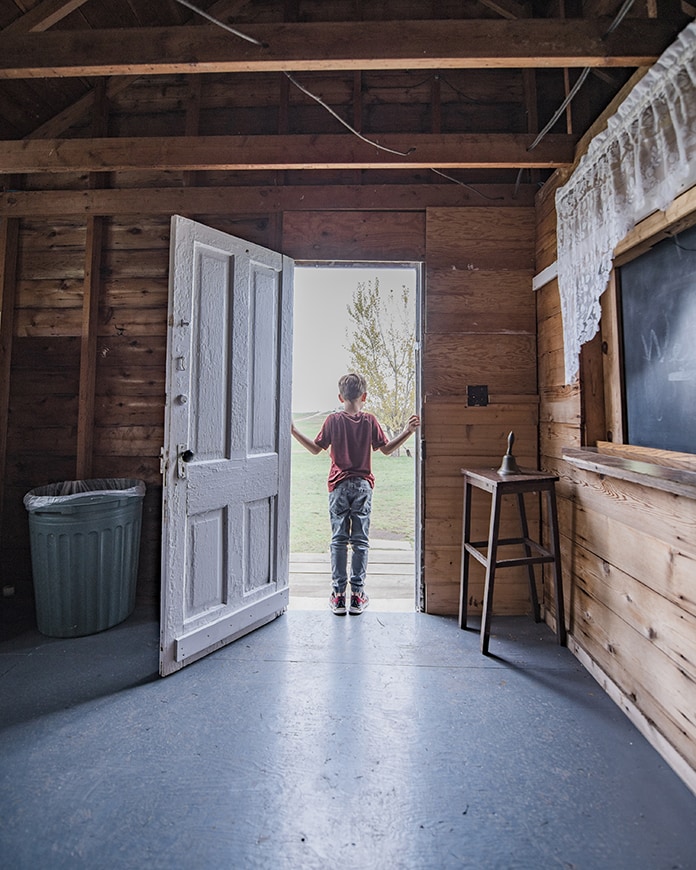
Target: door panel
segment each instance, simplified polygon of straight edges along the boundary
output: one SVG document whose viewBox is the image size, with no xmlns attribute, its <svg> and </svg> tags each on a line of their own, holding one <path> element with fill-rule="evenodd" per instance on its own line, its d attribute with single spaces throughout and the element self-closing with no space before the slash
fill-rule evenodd
<svg viewBox="0 0 696 870">
<path fill-rule="evenodd" d="M 161 652 L 160 673 L 165 675 L 278 616 L 287 607 L 288 598 L 291 329 L 292 307 L 292 262 L 283 256 L 175 215 L 172 221 L 167 389 L 164 459 Z"/>
</svg>

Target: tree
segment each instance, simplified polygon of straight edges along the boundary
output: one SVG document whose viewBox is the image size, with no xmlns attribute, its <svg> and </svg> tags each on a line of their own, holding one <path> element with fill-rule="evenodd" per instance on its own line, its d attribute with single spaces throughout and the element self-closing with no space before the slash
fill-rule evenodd
<svg viewBox="0 0 696 870">
<path fill-rule="evenodd" d="M 390 438 L 402 431 L 414 410 L 415 400 L 415 321 L 409 288 L 403 284 L 399 292 L 392 288 L 385 292 L 380 290 L 379 278 L 359 283 L 347 308 L 350 320 L 348 349 L 352 368 L 367 379 L 369 409 L 376 415 Z"/>
</svg>

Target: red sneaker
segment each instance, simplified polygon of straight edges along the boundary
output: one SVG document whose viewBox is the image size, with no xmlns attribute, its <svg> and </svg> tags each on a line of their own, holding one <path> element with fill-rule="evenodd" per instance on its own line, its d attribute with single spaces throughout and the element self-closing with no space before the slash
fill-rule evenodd
<svg viewBox="0 0 696 870">
<path fill-rule="evenodd" d="M 360 614 L 369 606 L 369 598 L 366 593 L 361 592 L 351 594 L 349 612 L 351 614 Z"/>
<path fill-rule="evenodd" d="M 332 592 L 329 602 L 330 608 L 335 615 L 346 615 L 346 598 L 345 594 L 339 594 L 335 592 Z"/>
</svg>

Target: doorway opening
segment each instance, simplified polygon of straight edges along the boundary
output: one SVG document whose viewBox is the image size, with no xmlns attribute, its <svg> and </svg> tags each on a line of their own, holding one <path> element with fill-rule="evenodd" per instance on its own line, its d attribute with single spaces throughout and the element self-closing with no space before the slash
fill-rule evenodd
<svg viewBox="0 0 696 870">
<path fill-rule="evenodd" d="M 294 271 L 294 323 L 292 412 L 295 425 L 313 440 L 327 415 L 339 409 L 338 378 L 349 371 L 359 371 L 366 376 L 368 398 L 364 409 L 376 414 L 389 439 L 400 432 L 411 413 L 420 413 L 422 265 L 414 263 L 341 263 L 296 264 Z M 390 457 L 377 451 L 372 454 L 375 483 L 370 530 L 370 548 L 366 585 L 371 609 L 381 611 L 410 611 L 422 609 L 420 436 L 418 432 Z M 290 542 L 290 610 L 326 609 L 331 588 L 330 537 L 327 490 L 329 459 L 328 450 L 314 456 L 292 439 Z M 375 325 L 382 338 L 378 361 L 362 346 L 359 337 Z M 403 398 L 407 373 L 412 387 L 407 403 Z M 393 409 L 402 404 L 405 420 Z M 393 369 L 399 371 L 394 385 Z"/>
</svg>

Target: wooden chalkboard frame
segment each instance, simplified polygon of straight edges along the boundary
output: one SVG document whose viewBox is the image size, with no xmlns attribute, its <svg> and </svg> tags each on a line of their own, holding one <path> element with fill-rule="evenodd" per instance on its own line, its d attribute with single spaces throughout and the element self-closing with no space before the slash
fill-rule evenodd
<svg viewBox="0 0 696 870">
<path fill-rule="evenodd" d="M 633 260 L 656 245 L 662 239 L 696 225 L 696 185 L 678 196 L 666 210 L 652 213 L 633 228 L 617 246 L 614 253 L 614 266 L 606 290 L 601 298 L 602 312 L 599 335 L 582 347 L 580 361 L 581 443 L 585 448 L 610 442 L 617 451 L 628 453 L 633 448 L 625 443 L 622 386 L 622 366 L 616 281 L 617 267 Z M 651 448 L 640 448 L 646 460 L 659 465 L 669 464 L 666 458 L 670 452 Z"/>
</svg>

